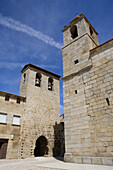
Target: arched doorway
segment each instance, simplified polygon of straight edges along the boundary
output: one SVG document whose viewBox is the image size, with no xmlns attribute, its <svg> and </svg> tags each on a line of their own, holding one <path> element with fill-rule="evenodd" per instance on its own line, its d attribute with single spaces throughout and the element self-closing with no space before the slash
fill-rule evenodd
<svg viewBox="0 0 113 170">
<path fill-rule="evenodd" d="M 35 157 L 40 156 L 48 155 L 48 149 L 47 144 L 48 146 L 48 142 L 46 138 L 47 137 L 41 136 L 36 140 L 35 148 L 34 153 L 34 155 Z"/>
</svg>

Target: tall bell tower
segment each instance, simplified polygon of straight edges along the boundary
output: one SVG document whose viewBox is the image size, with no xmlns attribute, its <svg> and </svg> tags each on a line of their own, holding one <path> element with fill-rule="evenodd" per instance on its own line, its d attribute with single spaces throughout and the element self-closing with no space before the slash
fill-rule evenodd
<svg viewBox="0 0 113 170">
<path fill-rule="evenodd" d="M 68 27 L 65 25 L 63 31 L 62 29 L 63 35 L 63 40 L 64 44 L 62 48 L 63 58 L 63 79 L 62 77 L 63 83 L 64 106 L 65 134 L 65 149 L 66 153 L 65 154 L 65 161 L 76 162 L 75 160 L 77 156 L 81 156 L 82 157 L 86 155 L 86 154 L 91 155 L 92 155 L 92 151 L 89 149 L 91 145 L 90 136 L 90 132 L 89 128 L 90 124 L 89 117 L 87 113 L 87 103 L 85 97 L 85 83 L 83 79 L 83 74 L 88 71 L 92 68 L 92 63 L 90 59 L 89 58 L 89 54 L 91 49 L 96 47 L 99 45 L 97 36 L 98 34 L 96 31 L 87 19 L 83 14 L 80 14 L 80 16 L 76 16 L 70 23 Z"/>
</svg>

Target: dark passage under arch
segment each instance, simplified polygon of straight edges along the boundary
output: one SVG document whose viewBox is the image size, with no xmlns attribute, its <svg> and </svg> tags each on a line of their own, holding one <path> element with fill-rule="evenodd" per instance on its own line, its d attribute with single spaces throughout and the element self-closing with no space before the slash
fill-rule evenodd
<svg viewBox="0 0 113 170">
<path fill-rule="evenodd" d="M 48 142 L 46 138 L 47 137 L 41 136 L 36 140 L 36 143 L 34 153 L 35 158 L 36 157 L 41 156 L 48 155 L 48 149 L 47 144 L 48 146 Z"/>
</svg>

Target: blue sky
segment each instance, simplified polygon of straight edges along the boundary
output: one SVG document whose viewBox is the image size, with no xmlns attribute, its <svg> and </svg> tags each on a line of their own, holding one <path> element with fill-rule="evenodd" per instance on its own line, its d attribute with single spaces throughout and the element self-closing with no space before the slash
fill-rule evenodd
<svg viewBox="0 0 113 170">
<path fill-rule="evenodd" d="M 0 0 L 0 80 L 0 90 L 16 94 L 19 94 L 19 88 L 21 75 L 20 71 L 25 64 L 30 63 L 34 64 L 60 75 L 63 76 L 62 61 L 62 54 L 61 47 L 63 43 L 63 36 L 61 30 L 63 29 L 64 25 L 68 25 L 71 20 L 75 17 L 77 11 L 79 15 L 82 12 L 88 19 L 94 27 L 99 34 L 98 38 L 100 44 L 112 38 L 113 36 L 113 1 L 111 0 L 57 0 Z M 60 91 L 61 97 L 61 114 L 63 111 L 63 98 L 62 81 L 60 81 L 61 87 Z"/>
</svg>

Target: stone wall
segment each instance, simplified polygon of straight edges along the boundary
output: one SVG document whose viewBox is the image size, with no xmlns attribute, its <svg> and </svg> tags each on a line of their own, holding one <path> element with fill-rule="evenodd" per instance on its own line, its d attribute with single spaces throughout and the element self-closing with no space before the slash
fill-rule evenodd
<svg viewBox="0 0 113 170">
<path fill-rule="evenodd" d="M 84 90 L 87 108 L 87 112 L 90 119 L 89 123 L 90 129 L 90 140 L 91 144 L 90 151 L 91 152 L 93 156 L 104 157 L 112 157 L 113 155 L 113 101 L 113 51 L 113 41 L 112 41 L 92 51 L 91 52 L 90 56 L 92 63 L 93 67 L 92 68 L 89 72 L 83 74 L 83 79 L 85 86 L 85 92 Z"/>
</svg>

